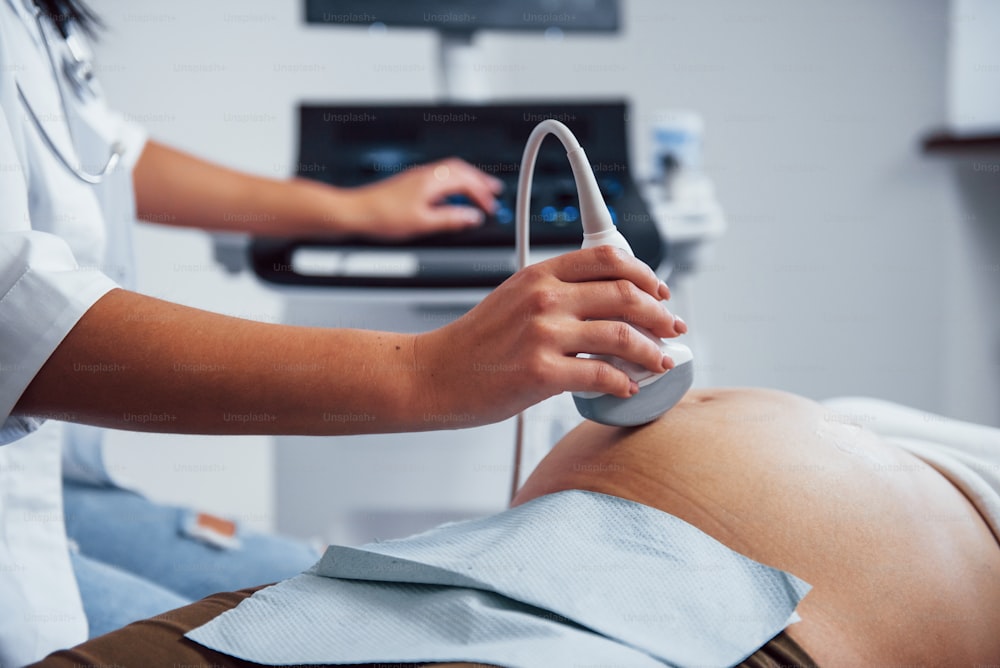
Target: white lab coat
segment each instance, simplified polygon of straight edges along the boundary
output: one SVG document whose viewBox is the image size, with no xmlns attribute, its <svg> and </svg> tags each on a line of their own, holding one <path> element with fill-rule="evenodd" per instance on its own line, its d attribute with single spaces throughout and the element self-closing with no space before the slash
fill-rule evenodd
<svg viewBox="0 0 1000 668">
<path fill-rule="evenodd" d="M 132 270 L 130 229 L 135 217 L 131 170 L 145 143 L 143 131 L 107 109 L 98 88 L 81 97 L 66 80 L 56 81 L 28 0 L 0 0 L 0 666 L 19 666 L 86 639 L 87 625 L 69 558 L 62 514 L 61 467 L 78 477 L 108 482 L 100 454 L 100 431 L 58 421 L 10 418 L 10 411 L 41 366 L 84 313 L 111 288 L 131 285 Z M 103 165 L 115 140 L 126 148 L 118 168 L 100 185 L 88 185 L 71 174 L 44 143 L 18 97 L 17 84 L 48 133 L 66 156 L 75 157 L 92 171 Z M 45 23 L 59 73 L 66 47 L 57 29 Z M 61 86 L 69 111 L 64 115 L 57 86 Z M 72 124 L 74 147 L 66 123 Z"/>
</svg>

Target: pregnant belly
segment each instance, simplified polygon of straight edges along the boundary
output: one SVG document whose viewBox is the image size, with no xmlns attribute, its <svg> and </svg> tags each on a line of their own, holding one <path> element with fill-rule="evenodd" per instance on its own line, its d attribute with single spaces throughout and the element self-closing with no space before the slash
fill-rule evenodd
<svg viewBox="0 0 1000 668">
<path fill-rule="evenodd" d="M 941 475 L 913 456 L 804 398 L 768 390 L 712 390 L 692 392 L 663 418 L 645 427 L 629 430 L 585 423 L 566 437 L 538 467 L 516 498 L 515 504 L 560 489 L 581 488 L 620 496 L 662 509 L 693 524 L 731 548 L 758 561 L 791 572 L 814 586 L 798 610 L 803 620 L 787 630 L 821 665 L 870 665 L 874 663 L 926 665 L 967 665 L 993 663 L 1000 654 L 1000 552 L 995 538 L 969 501 Z"/>
</svg>

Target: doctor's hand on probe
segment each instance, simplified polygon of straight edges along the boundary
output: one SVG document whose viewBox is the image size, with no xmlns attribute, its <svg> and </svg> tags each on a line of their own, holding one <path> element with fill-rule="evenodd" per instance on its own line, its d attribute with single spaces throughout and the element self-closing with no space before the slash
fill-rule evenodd
<svg viewBox="0 0 1000 668">
<path fill-rule="evenodd" d="M 660 338 L 673 338 L 688 331 L 685 323 L 664 307 L 671 292 L 647 265 L 615 247 L 603 246 L 566 254 L 525 268 L 505 282 L 462 318 L 441 328 L 417 337 L 415 357 L 433 378 L 431 403 L 443 413 L 462 405 L 470 418 L 482 423 L 499 420 L 563 391 L 599 392 L 626 398 L 640 391 L 636 383 L 608 362 L 576 356 L 583 351 L 620 357 L 659 374 L 673 367 L 673 360 L 663 355 L 658 345 L 631 325 L 640 326 Z"/>
<path fill-rule="evenodd" d="M 492 211 L 503 182 L 455 157 L 411 168 L 370 185 L 343 189 L 307 179 L 278 179 L 255 176 L 211 163 L 150 140 L 141 155 L 133 176 L 140 219 L 181 226 L 273 236 L 359 235 L 398 239 L 429 233 L 462 229 L 483 222 L 483 211 Z M 444 205 L 441 200 L 450 195 L 464 195 L 472 205 Z"/>
</svg>

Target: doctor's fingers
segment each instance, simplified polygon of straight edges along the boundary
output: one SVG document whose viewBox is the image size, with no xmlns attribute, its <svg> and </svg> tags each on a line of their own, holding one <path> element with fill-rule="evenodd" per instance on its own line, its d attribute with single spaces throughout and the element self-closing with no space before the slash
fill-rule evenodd
<svg viewBox="0 0 1000 668">
<path fill-rule="evenodd" d="M 645 328 L 660 338 L 672 338 L 687 331 L 686 325 L 668 310 L 665 302 L 640 289 L 633 283 L 624 279 L 609 281 L 594 281 L 576 284 L 565 284 L 567 306 L 579 319 L 623 320 L 633 325 Z"/>
<path fill-rule="evenodd" d="M 432 208 L 423 214 L 422 219 L 426 232 L 437 231 L 458 230 L 482 224 L 485 219 L 485 215 L 480 209 L 469 206 L 455 206 L 443 205 Z"/>
<path fill-rule="evenodd" d="M 657 342 L 630 325 L 619 321 L 595 320 L 570 324 L 563 327 L 561 333 L 561 347 L 566 355 L 574 355 L 584 353 L 615 356 L 641 366 L 655 373 L 663 372 L 673 366 L 673 361 L 665 357 Z"/>
<path fill-rule="evenodd" d="M 579 282 L 624 279 L 633 283 L 640 289 L 658 299 L 669 299 L 670 293 L 666 284 L 659 280 L 655 273 L 648 265 L 620 249 L 610 246 L 599 246 L 592 248 L 567 253 L 540 264 L 549 268 L 556 277 L 565 282 Z"/>
<path fill-rule="evenodd" d="M 596 392 L 609 394 L 623 398 L 631 397 L 638 390 L 638 386 L 623 372 L 607 362 L 595 359 L 571 357 L 562 357 L 551 364 L 547 378 L 556 387 L 556 391 L 585 392 Z"/>
<path fill-rule="evenodd" d="M 465 161 L 458 158 L 449 158 L 428 165 L 434 176 L 432 183 L 437 194 L 443 195 L 454 194 L 461 194 L 467 196 L 471 202 L 484 211 L 493 212 L 496 207 L 496 197 L 503 189 L 503 182 L 498 179 L 487 174 Z"/>
</svg>

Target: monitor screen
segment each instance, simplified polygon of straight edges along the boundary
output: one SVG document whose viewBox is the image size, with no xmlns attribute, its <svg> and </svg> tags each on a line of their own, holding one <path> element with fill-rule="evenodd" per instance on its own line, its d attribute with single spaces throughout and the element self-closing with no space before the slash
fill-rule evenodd
<svg viewBox="0 0 1000 668">
<path fill-rule="evenodd" d="M 619 25 L 618 0 L 305 0 L 306 22 L 347 25 L 369 25 L 379 23 L 389 26 L 408 27 L 430 27 L 445 31 L 470 32 L 482 29 L 525 31 L 544 31 L 553 27 L 568 32 L 617 32 Z"/>
</svg>

